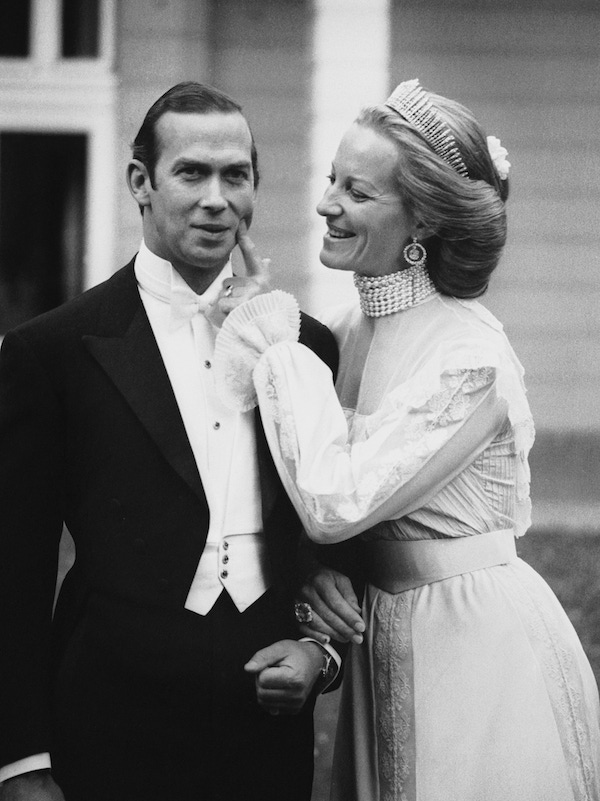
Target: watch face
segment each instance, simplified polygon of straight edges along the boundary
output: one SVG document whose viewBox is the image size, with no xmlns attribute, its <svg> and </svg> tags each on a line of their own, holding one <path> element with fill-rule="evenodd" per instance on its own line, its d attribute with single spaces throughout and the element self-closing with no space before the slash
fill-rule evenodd
<svg viewBox="0 0 600 801">
<path fill-rule="evenodd" d="M 337 669 L 337 666 L 332 656 L 328 653 L 324 653 L 324 663 L 321 672 L 323 679 L 333 678 Z"/>
</svg>

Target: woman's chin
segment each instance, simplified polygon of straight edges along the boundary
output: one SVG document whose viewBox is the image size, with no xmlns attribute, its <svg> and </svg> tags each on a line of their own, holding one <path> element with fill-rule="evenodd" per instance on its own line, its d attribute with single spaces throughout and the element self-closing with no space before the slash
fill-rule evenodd
<svg viewBox="0 0 600 801">
<path fill-rule="evenodd" d="M 322 264 L 329 269 L 343 271 L 354 271 L 354 267 L 352 263 L 339 258 L 335 258 L 326 248 L 322 248 L 319 258 Z"/>
</svg>

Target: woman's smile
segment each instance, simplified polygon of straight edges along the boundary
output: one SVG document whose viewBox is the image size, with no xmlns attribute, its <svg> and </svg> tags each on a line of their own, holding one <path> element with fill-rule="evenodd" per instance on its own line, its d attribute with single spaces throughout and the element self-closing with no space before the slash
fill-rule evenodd
<svg viewBox="0 0 600 801">
<path fill-rule="evenodd" d="M 350 231 L 344 230 L 332 225 L 328 220 L 327 224 L 328 230 L 326 234 L 332 238 L 337 239 L 345 239 L 350 238 L 356 235 Z"/>
</svg>

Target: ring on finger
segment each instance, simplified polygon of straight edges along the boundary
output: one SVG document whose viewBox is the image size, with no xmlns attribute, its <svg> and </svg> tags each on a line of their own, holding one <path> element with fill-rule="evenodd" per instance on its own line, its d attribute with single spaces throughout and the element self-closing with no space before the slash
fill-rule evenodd
<svg viewBox="0 0 600 801">
<path fill-rule="evenodd" d="M 294 607 L 294 614 L 297 622 L 303 624 L 307 624 L 313 621 L 313 612 L 312 608 L 309 603 L 305 602 L 295 602 Z"/>
<path fill-rule="evenodd" d="M 224 297 L 228 297 L 232 295 L 233 287 L 230 283 L 226 288 L 224 292 Z"/>
</svg>

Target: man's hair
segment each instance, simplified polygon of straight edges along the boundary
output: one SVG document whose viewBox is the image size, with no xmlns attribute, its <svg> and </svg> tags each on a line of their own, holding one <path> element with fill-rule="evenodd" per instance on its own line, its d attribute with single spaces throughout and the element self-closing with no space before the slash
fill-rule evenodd
<svg viewBox="0 0 600 801">
<path fill-rule="evenodd" d="M 159 119 L 167 112 L 204 114 L 217 113 L 232 114 L 236 113 L 243 114 L 241 105 L 220 90 L 195 82 L 189 81 L 176 84 L 159 97 L 148 111 L 132 145 L 132 156 L 146 166 L 152 185 L 154 185 L 156 164 L 160 155 L 160 151 L 156 128 Z M 259 178 L 257 152 L 253 135 L 249 126 L 251 141 L 251 160 L 254 177 L 254 189 L 258 186 Z"/>
</svg>

